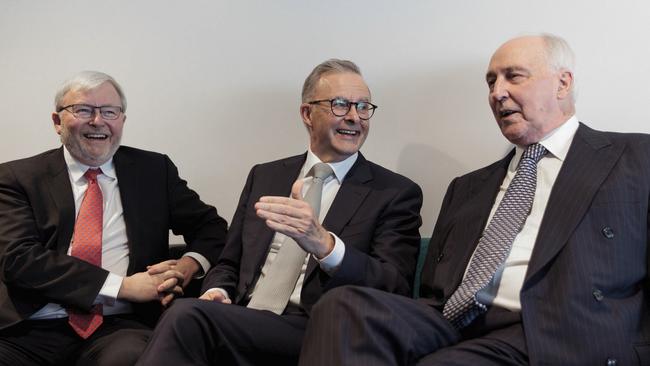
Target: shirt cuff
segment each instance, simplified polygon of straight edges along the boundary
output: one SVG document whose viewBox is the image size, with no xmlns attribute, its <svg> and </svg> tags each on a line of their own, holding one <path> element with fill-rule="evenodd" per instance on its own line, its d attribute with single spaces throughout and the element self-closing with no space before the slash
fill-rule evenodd
<svg viewBox="0 0 650 366">
<path fill-rule="evenodd" d="M 203 278 L 210 268 L 210 262 L 202 255 L 196 252 L 188 252 L 183 255 L 183 257 L 186 256 L 190 257 L 194 259 L 198 262 L 200 266 L 200 270 L 193 276 L 194 279 L 198 279 Z"/>
<path fill-rule="evenodd" d="M 109 273 L 102 287 L 99 292 L 97 299 L 96 298 L 95 303 L 100 303 L 112 306 L 117 298 L 120 289 L 123 281 L 124 277 L 111 273 Z"/>
<path fill-rule="evenodd" d="M 341 239 L 337 237 L 334 233 L 328 232 L 333 236 L 335 243 L 333 250 L 326 256 L 320 260 L 312 255 L 319 263 L 321 268 L 327 273 L 331 275 L 336 271 L 341 264 L 345 253 L 345 245 Z"/>
</svg>

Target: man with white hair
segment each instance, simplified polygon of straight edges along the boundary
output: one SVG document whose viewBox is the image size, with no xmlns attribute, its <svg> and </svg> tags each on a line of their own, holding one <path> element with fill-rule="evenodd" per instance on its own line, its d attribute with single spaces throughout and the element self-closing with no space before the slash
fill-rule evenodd
<svg viewBox="0 0 650 366">
<path fill-rule="evenodd" d="M 60 136 L 63 146 L 32 157 L 0 164 L 0 365 L 132 365 L 145 347 L 161 305 L 167 305 L 195 277 L 205 273 L 218 257 L 225 241 L 226 223 L 212 206 L 206 205 L 178 174 L 177 169 L 167 156 L 120 145 L 126 110 L 126 99 L 119 84 L 109 75 L 93 71 L 79 73 L 64 83 L 55 98 L 55 112 L 51 114 L 55 130 Z M 169 229 L 185 238 L 188 250 L 179 260 L 169 260 Z"/>
<path fill-rule="evenodd" d="M 613 365 L 650 365 L 650 326 L 648 264 L 648 248 L 650 184 L 650 135 L 598 132 L 579 122 L 575 115 L 573 53 L 565 41 L 553 35 L 517 37 L 503 44 L 492 57 L 485 77 L 489 88 L 488 100 L 500 130 L 515 147 L 506 157 L 491 165 L 453 180 L 443 201 L 422 274 L 421 298 L 414 300 L 360 287 L 340 287 L 329 292 L 312 308 L 300 360 L 301 365 Z"/>
</svg>

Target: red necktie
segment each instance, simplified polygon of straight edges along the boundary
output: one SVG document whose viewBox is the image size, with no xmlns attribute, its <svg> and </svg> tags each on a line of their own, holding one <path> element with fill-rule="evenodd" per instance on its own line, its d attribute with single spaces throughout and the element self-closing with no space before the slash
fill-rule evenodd
<svg viewBox="0 0 650 366">
<path fill-rule="evenodd" d="M 88 169 L 84 175 L 88 182 L 88 186 L 80 208 L 78 216 L 75 224 L 72 244 L 71 256 L 79 258 L 97 266 L 101 266 L 102 248 L 103 204 L 102 193 L 97 181 L 97 175 L 102 173 L 100 169 Z M 68 309 L 69 319 L 69 323 L 74 330 L 84 339 L 88 338 L 103 322 L 102 309 L 102 305 L 98 304 L 93 306 L 90 312 L 85 312 L 73 309 Z"/>
</svg>

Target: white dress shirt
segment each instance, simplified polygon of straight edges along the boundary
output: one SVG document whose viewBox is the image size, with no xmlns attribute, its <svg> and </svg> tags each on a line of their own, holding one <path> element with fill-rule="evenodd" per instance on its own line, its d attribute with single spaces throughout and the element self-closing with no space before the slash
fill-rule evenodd
<svg viewBox="0 0 650 366">
<path fill-rule="evenodd" d="M 477 293 L 477 297 L 480 302 L 486 304 L 491 304 L 514 311 L 521 311 L 520 293 L 538 233 L 554 183 L 565 159 L 579 124 L 575 115 L 539 141 L 549 152 L 537 163 L 537 182 L 533 205 L 521 231 L 515 238 L 510 252 L 504 263 L 497 271 L 495 275 L 487 287 Z M 524 151 L 522 147 L 516 146 L 516 152 L 509 165 L 508 170 L 491 211 L 488 224 L 494 214 L 515 174 Z"/>
</svg>

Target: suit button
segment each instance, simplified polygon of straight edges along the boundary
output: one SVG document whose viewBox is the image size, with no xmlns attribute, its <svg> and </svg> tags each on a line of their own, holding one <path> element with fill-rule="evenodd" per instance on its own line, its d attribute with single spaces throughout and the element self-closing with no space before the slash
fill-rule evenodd
<svg viewBox="0 0 650 366">
<path fill-rule="evenodd" d="M 437 258 L 436 261 L 439 262 L 443 259 L 444 255 L 444 253 L 440 253 Z"/>
<path fill-rule="evenodd" d="M 607 360 L 607 366 L 616 366 L 617 364 L 617 360 L 615 359 L 610 358 L 608 359 Z"/>
<path fill-rule="evenodd" d="M 602 231 L 603 236 L 608 239 L 613 239 L 615 235 L 613 230 L 611 227 L 605 226 L 607 227 L 602 228 L 601 233 Z"/>
<path fill-rule="evenodd" d="M 602 292 L 598 289 L 594 289 L 596 290 L 593 290 L 592 294 L 595 299 L 600 302 L 601 301 L 603 300 L 603 296 Z"/>
</svg>

